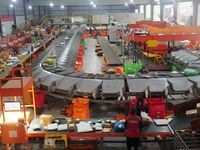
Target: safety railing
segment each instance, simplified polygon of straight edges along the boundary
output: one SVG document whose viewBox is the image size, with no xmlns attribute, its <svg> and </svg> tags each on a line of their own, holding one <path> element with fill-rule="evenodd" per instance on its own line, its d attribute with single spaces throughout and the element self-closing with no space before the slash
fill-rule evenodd
<svg viewBox="0 0 200 150">
<path fill-rule="evenodd" d="M 188 150 L 192 149 L 193 150 L 200 149 L 200 131 L 193 131 L 189 130 L 191 131 L 175 131 L 174 140 L 174 150 Z"/>
</svg>

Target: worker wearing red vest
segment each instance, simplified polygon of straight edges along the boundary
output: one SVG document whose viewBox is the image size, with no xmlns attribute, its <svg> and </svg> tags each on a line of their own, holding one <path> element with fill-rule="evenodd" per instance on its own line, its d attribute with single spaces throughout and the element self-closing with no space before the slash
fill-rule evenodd
<svg viewBox="0 0 200 150">
<path fill-rule="evenodd" d="M 140 127 L 141 119 L 140 117 L 136 115 L 136 111 L 135 107 L 132 107 L 130 111 L 130 113 L 127 117 L 126 119 L 127 125 L 127 150 L 131 150 L 131 146 L 133 146 L 135 150 L 138 150 L 138 146 L 140 145 Z"/>
</svg>

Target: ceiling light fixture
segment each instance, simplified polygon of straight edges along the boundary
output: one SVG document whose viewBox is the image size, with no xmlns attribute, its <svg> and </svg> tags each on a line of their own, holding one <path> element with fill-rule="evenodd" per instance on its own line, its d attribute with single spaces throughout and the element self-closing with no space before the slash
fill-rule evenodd
<svg viewBox="0 0 200 150">
<path fill-rule="evenodd" d="M 125 3 L 125 6 L 128 6 L 128 3 Z"/>
<path fill-rule="evenodd" d="M 32 6 L 27 7 L 30 9 L 32 9 Z"/>
<path fill-rule="evenodd" d="M 50 6 L 53 7 L 55 5 L 52 3 L 50 3 Z"/>
<path fill-rule="evenodd" d="M 133 2 L 133 0 L 130 0 L 130 2 Z"/>
<path fill-rule="evenodd" d="M 61 5 L 61 9 L 64 9 L 64 5 Z"/>
<path fill-rule="evenodd" d="M 93 7 L 95 8 L 96 6 L 94 3 Z"/>
<path fill-rule="evenodd" d="M 92 0 L 90 3 L 92 6 L 94 4 Z"/>
<path fill-rule="evenodd" d="M 13 8 L 13 4 L 10 4 L 10 7 Z"/>
<path fill-rule="evenodd" d="M 12 0 L 12 2 L 17 2 L 17 0 Z"/>
</svg>

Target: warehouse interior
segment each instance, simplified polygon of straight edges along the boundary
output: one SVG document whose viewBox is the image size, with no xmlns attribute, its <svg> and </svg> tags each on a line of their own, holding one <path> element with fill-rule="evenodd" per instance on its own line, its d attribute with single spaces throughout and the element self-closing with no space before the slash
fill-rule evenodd
<svg viewBox="0 0 200 150">
<path fill-rule="evenodd" d="M 0 98 L 1 102 L 0 113 L 0 150 L 49 150 L 53 149 L 82 150 L 90 149 L 107 150 L 127 150 L 128 124 L 131 108 L 136 108 L 138 115 L 141 119 L 140 136 L 139 150 L 148 150 L 152 149 L 159 150 L 200 150 L 200 0 L 194 0 L 72 0 L 0 0 Z M 145 109 L 138 110 L 140 100 Z"/>
</svg>

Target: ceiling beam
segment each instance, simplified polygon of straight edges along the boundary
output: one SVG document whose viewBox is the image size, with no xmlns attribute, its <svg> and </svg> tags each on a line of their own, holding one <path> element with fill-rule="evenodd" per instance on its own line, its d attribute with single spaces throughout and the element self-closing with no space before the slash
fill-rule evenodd
<svg viewBox="0 0 200 150">
<path fill-rule="evenodd" d="M 92 1 L 97 5 L 123 5 L 127 2 L 129 4 L 149 4 L 149 0 L 133 0 L 133 2 L 130 2 L 130 0 L 56 0 L 57 1 L 53 0 L 30 0 L 30 5 L 34 6 L 38 6 L 38 5 L 42 6 L 46 6 L 50 4 L 52 2 L 55 6 L 66 5 L 90 5 L 90 2 Z"/>
</svg>

